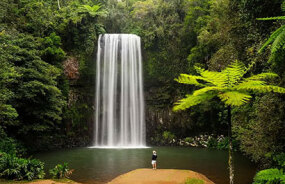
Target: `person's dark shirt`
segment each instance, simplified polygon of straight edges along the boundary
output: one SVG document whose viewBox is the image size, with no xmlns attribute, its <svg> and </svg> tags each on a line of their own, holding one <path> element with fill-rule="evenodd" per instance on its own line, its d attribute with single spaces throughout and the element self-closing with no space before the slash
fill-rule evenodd
<svg viewBox="0 0 285 184">
<path fill-rule="evenodd" d="M 152 155 L 152 160 L 156 160 L 157 159 L 157 155 Z"/>
</svg>

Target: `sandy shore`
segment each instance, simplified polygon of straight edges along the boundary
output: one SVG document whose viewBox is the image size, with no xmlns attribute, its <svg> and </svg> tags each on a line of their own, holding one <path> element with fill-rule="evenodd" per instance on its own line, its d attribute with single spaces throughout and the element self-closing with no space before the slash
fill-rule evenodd
<svg viewBox="0 0 285 184">
<path fill-rule="evenodd" d="M 136 169 L 125 174 L 121 175 L 109 182 L 109 184 L 162 184 L 184 184 L 187 178 L 194 178 L 203 180 L 206 184 L 214 184 L 214 182 L 210 181 L 207 177 L 199 173 L 193 171 L 187 170 L 165 169 L 159 169 L 155 170 L 149 169 Z"/>
</svg>

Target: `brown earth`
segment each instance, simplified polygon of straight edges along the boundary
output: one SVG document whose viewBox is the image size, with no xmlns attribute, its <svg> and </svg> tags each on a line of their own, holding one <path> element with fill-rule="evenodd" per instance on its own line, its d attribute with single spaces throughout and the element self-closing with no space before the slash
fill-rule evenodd
<svg viewBox="0 0 285 184">
<path fill-rule="evenodd" d="M 159 169 L 155 170 L 151 169 L 137 169 L 124 174 L 119 176 L 112 180 L 109 184 L 184 184 L 187 178 L 194 178 L 203 180 L 206 184 L 214 184 L 214 182 L 210 181 L 207 177 L 199 173 L 193 171 L 187 170 L 165 169 Z"/>
</svg>

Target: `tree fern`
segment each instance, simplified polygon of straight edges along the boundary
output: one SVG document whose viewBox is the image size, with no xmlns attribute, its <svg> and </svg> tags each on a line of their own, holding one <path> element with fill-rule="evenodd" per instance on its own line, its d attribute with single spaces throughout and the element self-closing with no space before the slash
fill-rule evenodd
<svg viewBox="0 0 285 184">
<path fill-rule="evenodd" d="M 256 93 L 263 93 L 272 92 L 281 93 L 285 93 L 285 88 L 280 87 L 272 85 L 268 85 L 265 80 L 278 77 L 278 74 L 268 72 L 255 75 L 251 76 L 247 78 L 243 78 L 247 70 L 244 64 L 238 61 L 235 61 L 227 67 L 221 72 L 216 72 L 205 70 L 199 69 L 200 76 L 190 75 L 186 74 L 182 74 L 176 79 L 179 83 L 195 85 L 195 86 L 204 87 L 200 89 L 195 91 L 192 95 L 188 95 L 187 98 L 183 99 L 176 103 L 176 106 L 174 107 L 174 111 L 183 110 L 192 106 L 203 102 L 201 95 L 203 95 L 203 99 L 207 95 L 211 96 L 215 95 L 221 99 L 226 105 L 235 106 L 239 106 L 249 101 L 251 97 L 249 93 L 255 92 Z M 205 83 L 198 82 L 199 79 L 205 82 Z M 193 100 L 197 97 L 200 100 Z M 191 100 L 194 102 L 187 102 Z"/>
<path fill-rule="evenodd" d="M 87 13 L 92 17 L 100 16 L 104 16 L 106 15 L 106 11 L 100 10 L 101 9 L 101 5 L 99 4 L 92 6 L 87 5 L 83 5 L 80 7 L 80 11 L 79 12 L 83 13 Z"/>
<path fill-rule="evenodd" d="M 178 101 L 175 105 L 173 109 L 175 111 L 184 110 L 191 107 L 210 100 L 215 97 L 217 97 L 227 106 L 228 112 L 229 140 L 229 154 L 230 184 L 233 184 L 233 179 L 234 175 L 233 172 L 232 159 L 231 120 L 231 107 L 244 105 L 250 101 L 252 97 L 250 93 L 269 93 L 267 92 L 285 93 L 285 88 L 272 85 L 267 83 L 266 79 L 270 79 L 278 77 L 277 74 L 268 72 L 255 75 L 245 78 L 244 75 L 249 71 L 252 66 L 247 67 L 242 63 L 238 61 L 234 61 L 233 63 L 228 66 L 220 72 L 210 71 L 197 67 L 196 66 L 196 70 L 199 75 L 197 77 L 196 75 L 182 74 L 175 80 L 180 83 L 193 85 L 202 88 L 197 90 L 196 90 L 191 94 L 186 95 L 186 97 Z"/>
</svg>

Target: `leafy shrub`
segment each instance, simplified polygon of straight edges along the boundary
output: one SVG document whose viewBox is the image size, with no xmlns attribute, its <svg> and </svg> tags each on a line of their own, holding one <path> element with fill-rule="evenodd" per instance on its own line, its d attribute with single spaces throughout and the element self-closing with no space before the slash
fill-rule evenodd
<svg viewBox="0 0 285 184">
<path fill-rule="evenodd" d="M 73 170 L 70 170 L 68 166 L 68 163 L 64 163 L 63 165 L 59 164 L 54 167 L 56 168 L 54 168 L 49 171 L 53 178 L 59 179 L 63 178 L 67 178 L 72 174 Z"/>
<path fill-rule="evenodd" d="M 207 145 L 207 147 L 210 148 L 217 148 L 218 142 L 216 138 L 212 137 L 208 140 Z"/>
<path fill-rule="evenodd" d="M 163 134 L 163 139 L 167 141 L 170 141 L 176 138 L 174 134 L 169 131 L 164 131 Z"/>
<path fill-rule="evenodd" d="M 281 184 L 285 183 L 285 174 L 281 168 L 280 170 L 275 168 L 273 169 L 268 169 L 259 171 L 254 178 L 254 183 L 252 184 Z"/>
<path fill-rule="evenodd" d="M 229 141 L 229 140 L 227 137 L 218 142 L 217 147 L 217 149 L 223 150 L 228 149 Z"/>
<path fill-rule="evenodd" d="M 273 157 L 273 161 L 274 161 L 276 166 L 279 168 L 285 169 L 285 153 L 282 153 L 278 154 L 274 156 Z"/>
<path fill-rule="evenodd" d="M 160 138 L 160 144 L 164 145 L 168 145 L 173 144 L 176 142 L 176 137 L 172 132 L 168 131 L 164 131 L 162 134 L 162 139 L 161 136 L 157 136 L 158 138 L 159 140 Z"/>
<path fill-rule="evenodd" d="M 42 56 L 43 60 L 51 64 L 55 64 L 63 60 L 66 54 L 65 53 L 60 47 L 61 45 L 61 37 L 56 35 L 56 33 L 52 32 L 49 36 L 44 38 L 42 42 L 43 42 L 44 49 L 42 52 Z"/>
<path fill-rule="evenodd" d="M 199 179 L 193 178 L 188 178 L 185 182 L 185 184 L 204 184 L 204 181 Z"/>
<path fill-rule="evenodd" d="M 44 163 L 36 159 L 27 159 L 19 158 L 14 155 L 9 154 L 5 153 L 0 153 L 0 177 L 3 178 L 7 179 L 24 180 L 42 179 L 45 175 L 44 170 Z"/>
<path fill-rule="evenodd" d="M 191 137 L 187 137 L 183 140 L 186 142 L 190 143 L 194 142 L 194 139 Z"/>
<path fill-rule="evenodd" d="M 13 155 L 20 156 L 20 157 L 24 155 L 26 155 L 26 149 L 23 145 L 19 143 L 15 140 L 11 138 L 7 137 L 3 139 L 0 139 L 0 152 L 2 152 Z"/>
</svg>

